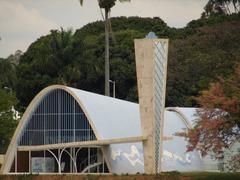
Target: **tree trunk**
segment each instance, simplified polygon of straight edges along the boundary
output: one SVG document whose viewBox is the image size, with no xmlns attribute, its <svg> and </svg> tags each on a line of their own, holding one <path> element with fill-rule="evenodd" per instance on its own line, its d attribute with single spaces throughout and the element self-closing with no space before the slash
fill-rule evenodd
<svg viewBox="0 0 240 180">
<path fill-rule="evenodd" d="M 108 14 L 109 12 L 106 8 L 105 10 L 105 94 L 106 96 L 110 96 L 109 81 L 109 73 L 110 75 L 109 70 L 110 72 L 109 65 L 109 21 L 108 23 L 109 19 Z"/>
</svg>

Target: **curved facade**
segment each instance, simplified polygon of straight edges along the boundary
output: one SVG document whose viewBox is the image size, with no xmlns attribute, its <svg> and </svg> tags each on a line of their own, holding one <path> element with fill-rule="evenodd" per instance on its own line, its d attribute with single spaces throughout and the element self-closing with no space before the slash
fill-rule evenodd
<svg viewBox="0 0 240 180">
<path fill-rule="evenodd" d="M 203 171 L 204 169 L 203 162 L 199 152 L 194 151 L 192 152 L 186 152 L 186 147 L 188 143 L 183 137 L 180 137 L 175 134 L 179 132 L 187 131 L 189 127 L 193 126 L 192 125 L 191 121 L 192 121 L 196 118 L 194 115 L 196 112 L 194 108 L 167 108 L 165 112 L 164 131 L 164 136 L 172 139 L 168 140 L 167 140 L 163 142 L 163 153 L 162 157 L 163 161 L 162 166 L 163 171 L 175 171 L 173 170 L 182 171 Z M 188 113 L 186 113 L 186 110 L 188 110 Z"/>
<path fill-rule="evenodd" d="M 32 111 L 30 116 L 28 118 L 18 140 L 17 145 L 24 146 L 41 145 L 62 143 L 92 140 L 96 140 L 95 135 L 88 121 L 86 116 L 77 102 L 69 93 L 61 89 L 56 89 L 50 91 L 43 96 L 38 102 L 36 106 Z"/>
<path fill-rule="evenodd" d="M 138 104 L 96 94 L 64 86 L 55 85 L 46 88 L 39 93 L 32 101 L 21 119 L 7 151 L 4 163 L 1 170 L 3 174 L 24 172 L 31 173 L 98 173 L 102 172 L 119 173 L 144 173 L 143 141 L 140 137 L 142 136 L 139 108 Z M 195 118 L 195 108 L 166 108 L 164 115 L 164 130 L 163 151 L 161 155 L 163 171 L 170 171 L 174 170 L 183 171 L 204 171 L 203 162 L 199 153 L 195 152 L 185 153 L 187 142 L 181 137 L 175 136 L 175 133 L 191 128 L 192 123 Z"/>
</svg>

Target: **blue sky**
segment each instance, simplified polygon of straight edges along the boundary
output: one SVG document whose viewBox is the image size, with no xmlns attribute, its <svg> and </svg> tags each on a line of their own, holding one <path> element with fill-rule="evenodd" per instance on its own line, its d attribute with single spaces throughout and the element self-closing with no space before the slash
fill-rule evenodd
<svg viewBox="0 0 240 180">
<path fill-rule="evenodd" d="M 85 0 L 84 6 L 80 7 L 79 0 L 0 0 L 0 35 L 1 39 L 0 44 L 0 57 L 4 57 L 4 58 L 18 50 L 26 51 L 26 50 L 30 44 L 41 36 L 48 34 L 51 29 L 60 29 L 61 26 L 65 29 L 70 28 L 77 29 L 88 23 L 101 19 L 100 11 L 97 5 L 97 0 Z M 208 0 L 131 0 L 131 3 L 118 3 L 112 10 L 112 16 L 129 16 L 152 17 L 156 16 L 162 18 L 169 26 L 176 27 L 183 27 L 190 21 L 194 19 L 198 19 L 200 16 L 204 6 Z"/>
</svg>

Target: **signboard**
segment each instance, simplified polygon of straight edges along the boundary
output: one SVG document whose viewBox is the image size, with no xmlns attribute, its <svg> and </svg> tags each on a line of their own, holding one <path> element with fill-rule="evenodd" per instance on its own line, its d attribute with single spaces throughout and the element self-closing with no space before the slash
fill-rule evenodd
<svg viewBox="0 0 240 180">
<path fill-rule="evenodd" d="M 55 172 L 55 165 L 54 158 L 48 157 L 34 157 L 32 158 L 31 159 L 31 172 L 34 173 L 46 173 Z"/>
</svg>

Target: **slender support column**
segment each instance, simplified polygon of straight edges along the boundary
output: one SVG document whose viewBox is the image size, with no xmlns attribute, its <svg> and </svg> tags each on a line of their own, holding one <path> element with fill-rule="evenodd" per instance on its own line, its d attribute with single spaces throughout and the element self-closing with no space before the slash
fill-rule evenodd
<svg viewBox="0 0 240 180">
<path fill-rule="evenodd" d="M 97 150 L 96 155 L 96 163 L 100 162 L 99 161 L 99 156 L 100 158 L 98 149 L 97 147 L 96 152 Z M 99 166 L 97 166 L 97 173 L 99 173 Z"/>
<path fill-rule="evenodd" d="M 138 90 L 140 109 L 141 124 L 143 136 L 147 137 L 147 140 L 143 142 L 144 158 L 144 163 L 145 173 L 150 174 L 155 174 L 161 172 L 161 162 L 162 146 L 163 126 L 165 102 L 166 81 L 167 73 L 167 66 L 168 44 L 168 39 L 136 39 L 135 42 L 135 49 L 136 63 Z"/>
<path fill-rule="evenodd" d="M 69 157 L 70 171 L 70 173 L 72 173 L 72 169 L 73 161 L 72 162 L 71 157 Z M 72 148 L 70 148 L 70 153 L 72 157 Z"/>
<path fill-rule="evenodd" d="M 32 173 L 31 162 L 31 151 L 29 151 L 29 173 Z M 45 162 L 44 163 L 45 165 Z"/>
<path fill-rule="evenodd" d="M 103 174 L 105 172 L 105 168 L 104 157 L 103 160 Z"/>
<path fill-rule="evenodd" d="M 73 147 L 72 150 L 73 164 L 76 164 L 75 152 L 75 147 Z M 75 174 L 77 171 L 77 165 L 76 165 Z"/>
<path fill-rule="evenodd" d="M 17 164 L 18 160 L 16 159 L 18 159 L 17 157 L 17 153 L 18 153 L 16 149 L 15 154 L 15 173 L 17 173 L 17 166 L 18 162 Z"/>
<path fill-rule="evenodd" d="M 73 104 L 73 142 L 77 141 L 76 140 L 76 126 L 75 128 L 76 124 L 75 125 L 76 121 L 75 123 L 76 119 L 75 121 L 76 116 L 75 118 L 76 114 L 76 109 L 75 105 L 76 103 L 74 99 Z M 75 152 L 75 147 L 74 150 Z"/>
<path fill-rule="evenodd" d="M 91 158 L 90 153 L 90 148 L 88 146 L 88 167 L 90 164 L 90 156 Z M 88 172 L 89 174 L 89 170 L 88 168 Z"/>
<path fill-rule="evenodd" d="M 75 154 L 76 157 L 74 158 L 77 158 L 79 151 L 83 148 L 80 147 L 76 152 L 76 156 Z"/>
<path fill-rule="evenodd" d="M 76 174 L 78 172 L 77 167 L 77 160 L 78 154 L 82 148 L 80 146 L 79 149 L 76 151 L 74 160 L 76 165 Z"/>
<path fill-rule="evenodd" d="M 59 168 L 58 171 L 60 175 L 62 170 L 61 167 L 61 152 L 59 148 L 58 151 L 58 159 L 57 157 L 58 161 L 58 166 Z"/>
<path fill-rule="evenodd" d="M 109 159 L 108 152 L 108 146 L 104 145 L 106 146 L 102 146 L 101 149 L 102 155 L 103 167 L 104 169 L 105 164 L 104 166 L 104 162 L 105 162 L 109 171 L 109 173 L 113 173 L 112 169 L 111 162 Z"/>
<path fill-rule="evenodd" d="M 59 160 L 58 160 L 60 163 L 61 165 L 61 160 L 63 152 L 65 152 L 69 155 L 70 159 L 71 163 L 70 161 L 70 165 L 73 161 L 73 164 L 75 172 L 77 172 L 77 168 L 74 158 L 71 153 L 70 153 L 65 149 L 67 148 L 63 148 L 60 153 L 59 156 Z"/>
<path fill-rule="evenodd" d="M 44 149 L 44 172 L 46 172 L 46 151 Z"/>
<path fill-rule="evenodd" d="M 57 130 L 58 134 L 58 143 L 61 143 L 61 95 L 59 91 L 58 93 L 58 132 Z"/>
<path fill-rule="evenodd" d="M 58 165 L 58 173 L 61 174 L 61 163 L 58 158 L 59 157 L 59 153 L 58 152 L 58 157 L 50 150 L 47 150 L 48 152 L 52 154 L 52 155 L 55 159 Z M 58 151 L 59 152 L 59 148 Z"/>
</svg>

